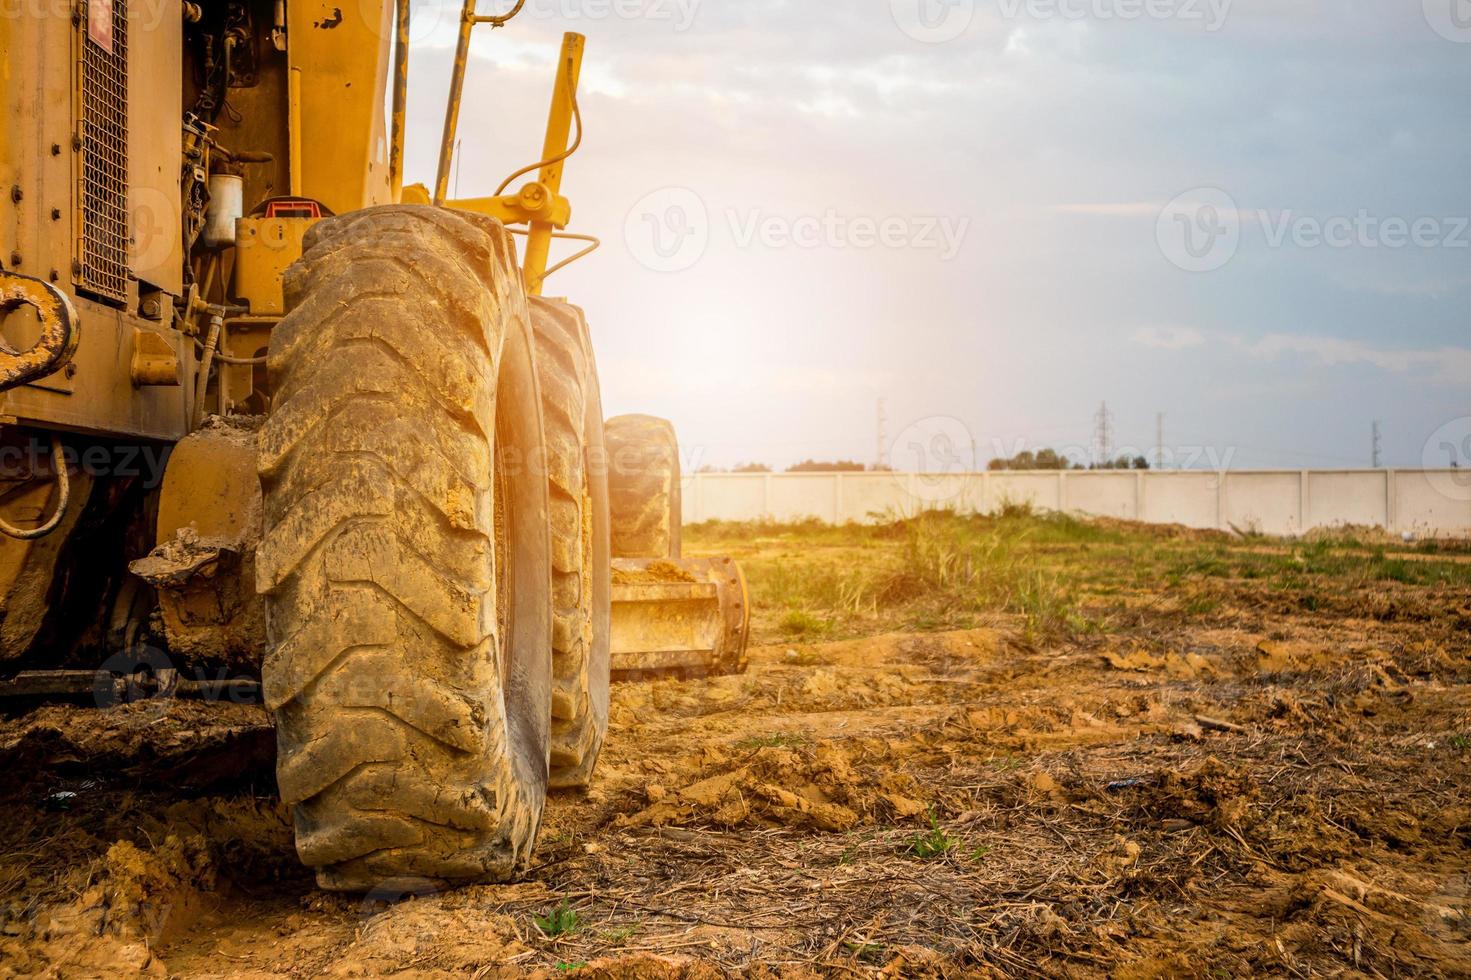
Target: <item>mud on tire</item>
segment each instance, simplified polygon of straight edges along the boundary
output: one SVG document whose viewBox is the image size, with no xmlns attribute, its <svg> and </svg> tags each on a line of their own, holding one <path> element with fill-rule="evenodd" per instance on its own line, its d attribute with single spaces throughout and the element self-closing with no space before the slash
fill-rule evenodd
<svg viewBox="0 0 1471 980">
<path fill-rule="evenodd" d="M 610 577 L 608 499 L 600 392 L 588 329 L 582 310 L 566 303 L 532 296 L 530 303 L 547 448 L 553 580 L 553 666 L 550 785 L 554 788 L 583 788 L 589 783 L 607 729 L 610 669 Z"/>
<path fill-rule="evenodd" d="M 661 418 L 635 414 L 618 416 L 608 420 L 605 427 L 605 439 L 608 468 L 612 555 L 618 558 L 677 558 L 681 556 L 681 477 L 677 441 L 672 424 Z"/>
<path fill-rule="evenodd" d="M 546 481 L 503 460 L 535 458 L 543 448 L 526 304 L 507 234 L 496 221 L 427 207 L 372 208 L 321 222 L 307 234 L 305 255 L 286 274 L 287 317 L 273 330 L 268 354 L 275 404 L 260 438 L 265 531 L 257 556 L 258 587 L 265 594 L 270 645 L 263 667 L 264 691 L 278 725 L 278 788 L 294 814 L 298 853 L 325 888 L 363 890 L 390 880 L 446 881 L 506 877 L 525 865 L 539 826 L 548 777 L 551 607 Z"/>
</svg>

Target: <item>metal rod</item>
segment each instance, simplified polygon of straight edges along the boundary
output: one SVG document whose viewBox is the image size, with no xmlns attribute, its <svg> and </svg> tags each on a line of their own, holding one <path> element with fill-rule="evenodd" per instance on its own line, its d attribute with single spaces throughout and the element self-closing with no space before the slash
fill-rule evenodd
<svg viewBox="0 0 1471 980">
<path fill-rule="evenodd" d="M 582 34 L 569 32 L 564 35 L 552 96 L 542 157 L 547 162 L 541 168 L 538 179 L 553 197 L 559 194 L 567 145 L 573 117 L 573 111 L 585 41 Z M 523 268 L 527 292 L 532 295 L 540 295 L 545 277 L 553 226 L 547 221 L 532 221 L 530 225 Z"/>
<path fill-rule="evenodd" d="M 409 61 L 410 15 L 410 0 L 396 0 L 396 25 L 389 170 L 391 202 L 398 203 L 401 199 L 404 169 L 404 138 Z"/>
<path fill-rule="evenodd" d="M 302 195 L 302 169 L 301 68 L 292 65 L 288 73 L 288 88 L 289 168 L 288 193 L 294 197 Z"/>
<path fill-rule="evenodd" d="M 469 51 L 471 35 L 476 22 L 476 0 L 465 0 L 460 19 L 455 58 L 453 65 L 433 199 L 434 206 L 442 206 L 447 196 L 448 182 Z"/>
</svg>

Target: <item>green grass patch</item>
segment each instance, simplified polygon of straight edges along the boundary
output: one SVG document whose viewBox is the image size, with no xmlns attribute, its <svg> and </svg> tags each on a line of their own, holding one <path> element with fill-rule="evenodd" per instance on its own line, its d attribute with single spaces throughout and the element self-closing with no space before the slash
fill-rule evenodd
<svg viewBox="0 0 1471 980">
<path fill-rule="evenodd" d="M 820 618 L 803 609 L 792 609 L 783 614 L 779 622 L 779 627 L 787 636 L 800 637 L 819 636 L 831 631 L 831 621 Z"/>
<path fill-rule="evenodd" d="M 582 928 L 580 917 L 565 898 L 560 904 L 545 914 L 532 916 L 534 923 L 545 936 L 552 938 L 573 933 Z"/>
<path fill-rule="evenodd" d="M 930 830 L 913 836 L 908 841 L 908 852 L 923 860 L 934 860 L 943 857 L 955 848 L 960 842 L 946 833 L 940 826 L 932 809 L 929 813 Z"/>
</svg>

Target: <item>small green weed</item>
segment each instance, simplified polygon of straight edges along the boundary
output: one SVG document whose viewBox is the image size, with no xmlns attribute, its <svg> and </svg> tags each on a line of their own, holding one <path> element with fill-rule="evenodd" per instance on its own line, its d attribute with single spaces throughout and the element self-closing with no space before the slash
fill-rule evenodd
<svg viewBox="0 0 1471 980">
<path fill-rule="evenodd" d="M 913 854 L 923 860 L 930 860 L 942 857 L 956 847 L 959 841 L 951 837 L 940 827 L 932 809 L 929 813 L 930 830 L 924 833 L 914 835 L 910 840 L 908 849 Z"/>
<path fill-rule="evenodd" d="M 533 920 L 540 931 L 550 939 L 575 932 L 581 927 L 580 918 L 576 910 L 571 907 L 568 901 L 564 899 L 560 904 L 545 915 L 534 915 Z"/>
</svg>

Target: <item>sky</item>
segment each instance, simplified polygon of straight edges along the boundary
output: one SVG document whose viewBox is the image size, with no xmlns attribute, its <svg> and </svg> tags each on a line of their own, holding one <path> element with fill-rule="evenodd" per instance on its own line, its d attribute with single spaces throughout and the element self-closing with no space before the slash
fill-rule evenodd
<svg viewBox="0 0 1471 980">
<path fill-rule="evenodd" d="M 582 305 L 592 327 L 607 415 L 644 411 L 674 420 L 688 468 L 840 458 L 932 469 L 1048 445 L 1081 456 L 1092 451 L 1100 403 L 1108 403 L 1112 447 L 1153 454 L 1161 412 L 1166 459 L 1179 466 L 1341 468 L 1369 466 L 1377 420 L 1385 466 L 1471 462 L 1471 0 L 531 0 L 507 28 L 477 30 L 461 119 L 457 193 L 482 196 L 538 154 L 561 32 L 588 37 L 579 100 L 586 133 L 563 178 L 576 232 L 600 236 L 602 249 L 551 277 L 546 290 Z M 458 4 L 414 4 L 408 176 L 432 184 Z"/>
</svg>

